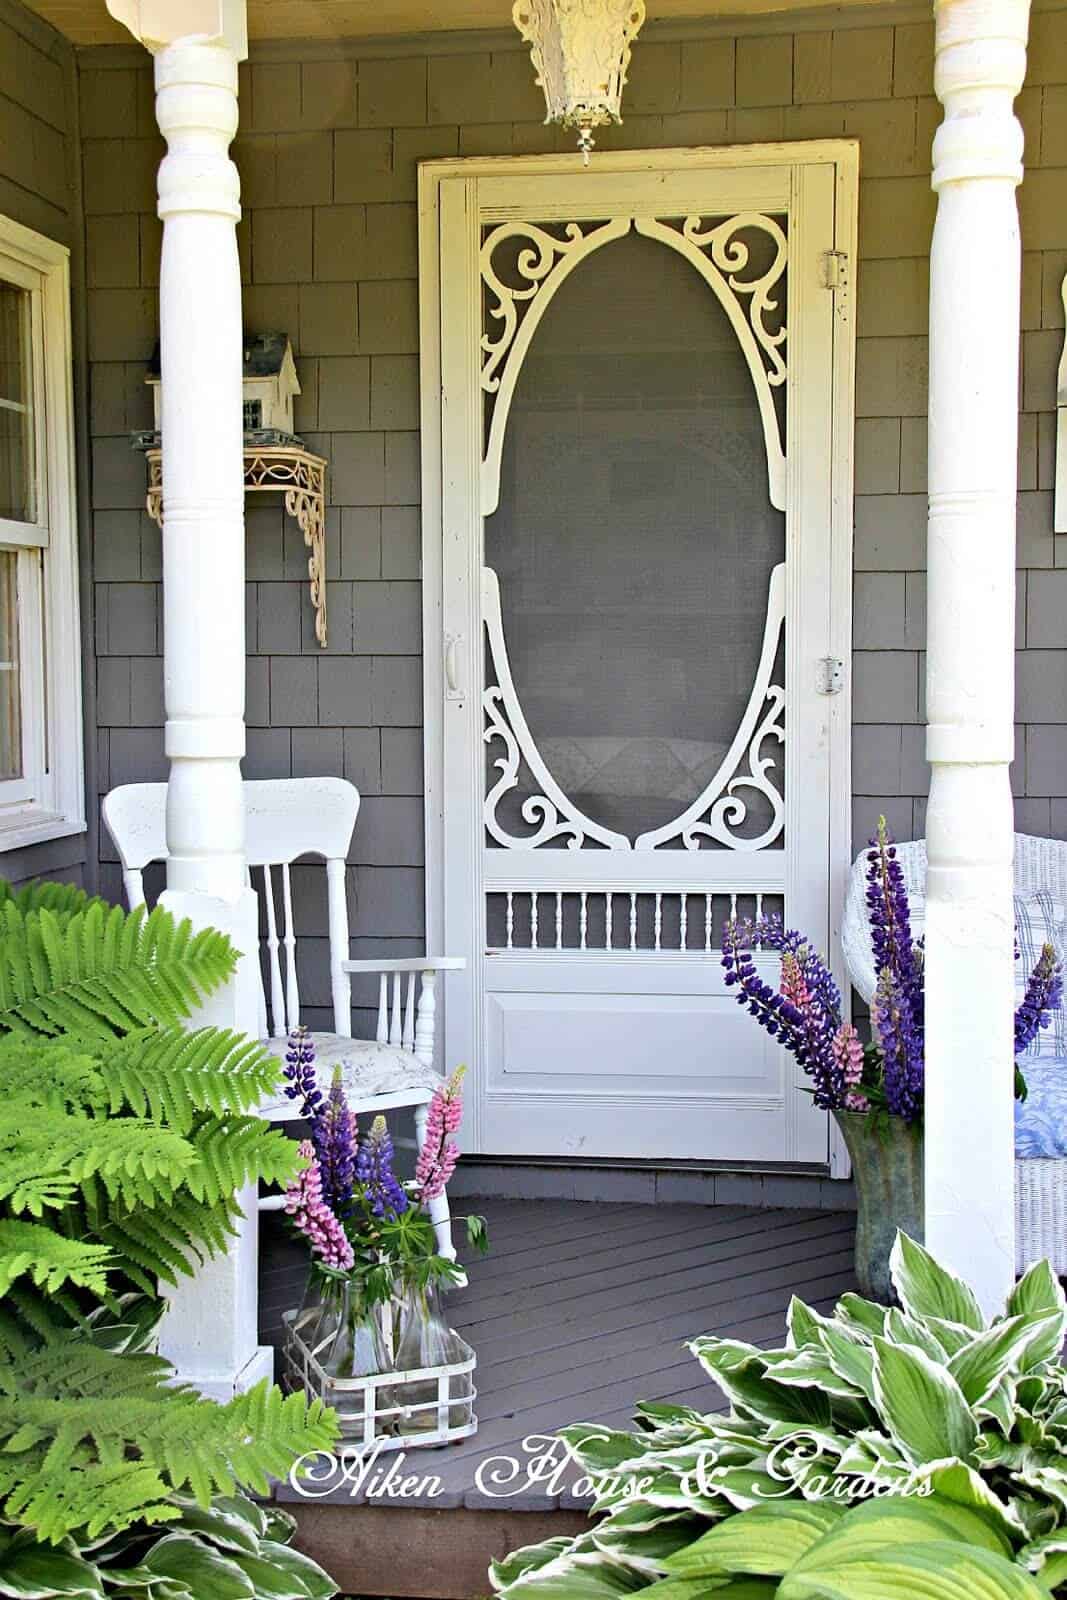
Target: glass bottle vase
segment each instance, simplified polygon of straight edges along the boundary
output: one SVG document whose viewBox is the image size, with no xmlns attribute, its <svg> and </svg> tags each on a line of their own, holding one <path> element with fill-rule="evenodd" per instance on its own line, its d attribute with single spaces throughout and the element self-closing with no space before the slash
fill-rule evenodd
<svg viewBox="0 0 1067 1600">
<path fill-rule="evenodd" d="M 398 1374 L 445 1367 L 467 1359 L 468 1352 L 444 1318 L 436 1286 L 407 1284 L 402 1287 L 399 1310 L 395 1365 Z M 442 1405 L 441 1381 L 436 1377 L 405 1381 L 402 1376 L 394 1388 L 393 1403 L 401 1408 L 396 1424 L 398 1434 L 415 1436 L 431 1433 L 443 1427 L 456 1428 L 469 1425 L 472 1415 L 471 1396 L 456 1395 L 456 1385 L 467 1379 L 449 1378 L 447 1405 Z"/>
<path fill-rule="evenodd" d="M 334 1379 L 349 1380 L 378 1375 L 390 1371 L 390 1355 L 384 1332 L 380 1306 L 369 1301 L 358 1284 L 348 1280 L 334 1286 L 328 1298 L 324 1299 L 322 1313 L 314 1331 L 316 1357 L 327 1376 Z"/>
</svg>

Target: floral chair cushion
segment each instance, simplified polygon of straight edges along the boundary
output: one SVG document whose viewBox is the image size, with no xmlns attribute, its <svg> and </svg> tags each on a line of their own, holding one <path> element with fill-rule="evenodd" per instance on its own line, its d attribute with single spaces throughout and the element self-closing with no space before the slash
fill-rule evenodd
<svg viewBox="0 0 1067 1600">
<path fill-rule="evenodd" d="M 411 1103 L 428 1100 L 442 1081 L 439 1073 L 408 1050 L 391 1045 L 316 1032 L 311 1035 L 315 1047 L 318 1086 L 323 1093 L 329 1092 L 335 1066 L 340 1065 L 342 1082 L 349 1105 L 357 1111 L 376 1096 L 411 1092 Z M 293 1101 L 284 1099 L 263 1108 L 265 1114 L 289 1119 L 299 1115 Z M 271 1039 L 263 1042 L 270 1055 L 283 1061 L 287 1047 L 286 1039 Z"/>
<path fill-rule="evenodd" d="M 1067 1158 L 1067 1057 L 1023 1058 L 1021 1069 L 1026 1080 L 1028 1092 L 1027 1100 L 1015 1102 L 1015 1151 L 1017 1159 Z"/>
</svg>

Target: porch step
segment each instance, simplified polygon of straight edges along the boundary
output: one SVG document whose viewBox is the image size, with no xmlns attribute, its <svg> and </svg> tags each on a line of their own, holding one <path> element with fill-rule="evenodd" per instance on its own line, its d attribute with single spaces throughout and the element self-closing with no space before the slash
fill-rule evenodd
<svg viewBox="0 0 1067 1600">
<path fill-rule="evenodd" d="M 310 1497 L 280 1484 L 276 1495 L 299 1520 L 298 1543 L 328 1569 L 345 1593 L 405 1600 L 474 1600 L 488 1594 L 487 1563 L 511 1549 L 585 1525 L 578 1470 L 567 1464 L 548 1481 L 536 1468 L 557 1429 L 576 1420 L 627 1428 L 637 1399 L 676 1401 L 710 1412 L 722 1399 L 685 1347 L 685 1340 L 705 1331 L 761 1343 L 784 1339 L 786 1307 L 793 1292 L 824 1311 L 854 1282 L 852 1275 L 853 1216 L 846 1211 L 742 1206 L 503 1198 L 483 1195 L 455 1199 L 455 1213 L 479 1212 L 488 1220 L 490 1255 L 472 1258 L 456 1233 L 471 1285 L 448 1298 L 449 1318 L 478 1353 L 478 1434 L 447 1447 L 383 1454 L 360 1484 L 321 1480 Z M 300 1301 L 308 1258 L 269 1212 L 261 1221 L 261 1340 L 277 1345 L 282 1310 Z"/>
<path fill-rule="evenodd" d="M 829 1210 L 855 1210 L 855 1192 L 852 1180 L 830 1180 L 823 1169 L 805 1167 L 766 1169 L 747 1167 L 710 1167 L 562 1160 L 527 1160 L 491 1158 L 462 1158 L 449 1189 L 456 1200 L 472 1196 L 498 1198 L 648 1205 L 739 1205 L 754 1208 Z"/>
</svg>

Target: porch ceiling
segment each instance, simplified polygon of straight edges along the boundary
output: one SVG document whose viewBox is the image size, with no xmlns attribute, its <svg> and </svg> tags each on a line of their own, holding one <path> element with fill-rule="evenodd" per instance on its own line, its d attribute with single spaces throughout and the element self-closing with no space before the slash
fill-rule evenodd
<svg viewBox="0 0 1067 1600">
<path fill-rule="evenodd" d="M 511 18 L 511 0 L 446 0 L 443 5 L 432 0 L 248 0 L 248 23 L 250 39 L 361 39 L 459 30 L 509 28 Z M 27 5 L 77 45 L 129 44 L 129 34 L 108 14 L 104 0 L 27 0 Z M 810 10 L 812 0 L 721 0 L 717 6 L 706 0 L 649 0 L 650 21 Z M 836 0 L 836 5 L 854 7 L 876 4 L 879 0 Z"/>
</svg>

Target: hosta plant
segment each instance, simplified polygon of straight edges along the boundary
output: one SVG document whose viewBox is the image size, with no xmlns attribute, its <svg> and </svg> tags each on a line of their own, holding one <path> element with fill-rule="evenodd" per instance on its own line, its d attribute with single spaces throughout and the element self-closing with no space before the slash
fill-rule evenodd
<svg viewBox="0 0 1067 1600">
<path fill-rule="evenodd" d="M 336 1588 L 313 1560 L 287 1547 L 295 1528 L 294 1520 L 276 1507 L 259 1505 L 245 1495 L 218 1496 L 207 1510 L 186 1496 L 171 1501 L 172 1519 L 165 1528 L 146 1526 L 94 1539 L 66 1537 L 59 1546 L 41 1546 L 25 1531 L 0 1522 L 0 1595 L 17 1600 L 178 1600 L 329 1600 Z"/>
<path fill-rule="evenodd" d="M 1059 1357 L 1067 1329 L 1067 1302 L 1049 1264 L 1036 1264 L 1016 1286 L 1002 1315 L 987 1323 L 967 1285 L 937 1264 L 923 1248 L 900 1234 L 891 1265 L 899 1306 L 887 1308 L 849 1293 L 828 1317 L 793 1299 L 785 1348 L 768 1350 L 729 1339 L 699 1337 L 690 1347 L 729 1402 L 725 1415 L 666 1405 L 642 1406 L 635 1435 L 579 1424 L 562 1435 L 593 1483 L 595 1520 L 586 1533 L 518 1551 L 491 1569 L 495 1589 L 514 1600 L 597 1600 L 641 1590 L 660 1600 L 995 1600 L 1067 1594 L 1067 1379 Z"/>
</svg>

